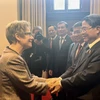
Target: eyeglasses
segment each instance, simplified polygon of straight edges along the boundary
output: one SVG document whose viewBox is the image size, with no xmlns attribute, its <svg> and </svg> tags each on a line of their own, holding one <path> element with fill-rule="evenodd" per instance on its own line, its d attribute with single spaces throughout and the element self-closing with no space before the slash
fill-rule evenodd
<svg viewBox="0 0 100 100">
<path fill-rule="evenodd" d="M 80 34 L 81 32 L 81 30 L 77 30 L 72 32 L 75 34 Z"/>
<path fill-rule="evenodd" d="M 27 32 L 23 34 L 28 35 L 33 36 L 31 32 Z"/>
<path fill-rule="evenodd" d="M 86 32 L 88 30 L 92 29 L 92 27 L 88 28 L 86 27 L 82 27 L 81 30 L 81 32 Z"/>
</svg>

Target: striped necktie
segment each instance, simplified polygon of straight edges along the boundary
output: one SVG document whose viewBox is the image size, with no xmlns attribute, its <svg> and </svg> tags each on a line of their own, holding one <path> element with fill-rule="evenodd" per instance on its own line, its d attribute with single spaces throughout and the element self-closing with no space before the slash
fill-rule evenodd
<svg viewBox="0 0 100 100">
<path fill-rule="evenodd" d="M 76 52 L 75 59 L 77 57 L 80 52 L 82 48 L 82 46 L 83 45 L 79 44 Z"/>
<path fill-rule="evenodd" d="M 61 37 L 60 36 L 59 45 L 59 51 L 61 49 L 62 45 L 63 38 Z"/>
</svg>

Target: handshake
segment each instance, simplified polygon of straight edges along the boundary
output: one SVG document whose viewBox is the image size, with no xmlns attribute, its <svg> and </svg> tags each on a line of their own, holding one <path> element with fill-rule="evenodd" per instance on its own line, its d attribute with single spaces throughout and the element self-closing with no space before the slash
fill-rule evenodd
<svg viewBox="0 0 100 100">
<path fill-rule="evenodd" d="M 52 93 L 50 94 L 57 94 L 62 88 L 61 82 L 62 78 L 61 77 L 55 78 L 49 78 L 47 79 L 38 77 L 38 76 L 33 75 L 32 77 L 33 77 L 35 81 L 39 82 L 43 82 L 44 83 L 45 82 L 46 83 L 48 87 L 50 92 Z"/>
<path fill-rule="evenodd" d="M 62 87 L 61 82 L 62 78 L 58 77 L 60 78 L 49 78 L 44 81 L 47 83 L 47 84 L 51 93 L 52 94 L 56 94 L 60 91 Z"/>
</svg>

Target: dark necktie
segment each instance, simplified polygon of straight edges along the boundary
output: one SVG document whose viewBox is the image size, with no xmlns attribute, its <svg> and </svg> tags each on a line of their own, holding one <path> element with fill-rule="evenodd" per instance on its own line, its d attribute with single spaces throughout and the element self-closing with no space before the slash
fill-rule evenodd
<svg viewBox="0 0 100 100">
<path fill-rule="evenodd" d="M 88 45 L 87 44 L 86 49 L 85 47 L 81 56 L 81 60 L 80 60 L 81 62 L 84 58 L 85 60 L 85 58 L 89 53 L 90 49 Z"/>
</svg>

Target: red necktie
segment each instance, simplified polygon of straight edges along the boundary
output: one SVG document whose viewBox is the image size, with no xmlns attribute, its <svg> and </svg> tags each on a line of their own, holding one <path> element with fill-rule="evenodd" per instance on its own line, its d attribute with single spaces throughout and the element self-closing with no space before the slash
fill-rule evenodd
<svg viewBox="0 0 100 100">
<path fill-rule="evenodd" d="M 79 44 L 77 49 L 75 59 L 77 57 L 80 52 L 82 48 L 81 44 Z"/>
<path fill-rule="evenodd" d="M 52 37 L 50 40 L 50 49 L 52 49 Z"/>
</svg>

